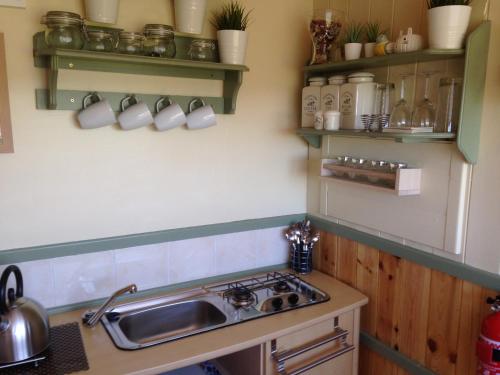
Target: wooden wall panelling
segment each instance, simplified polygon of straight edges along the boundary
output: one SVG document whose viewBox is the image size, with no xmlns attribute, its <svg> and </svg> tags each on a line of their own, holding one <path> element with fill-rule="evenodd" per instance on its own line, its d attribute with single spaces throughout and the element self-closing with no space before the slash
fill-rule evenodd
<svg viewBox="0 0 500 375">
<path fill-rule="evenodd" d="M 380 252 L 379 257 L 379 276 L 378 289 L 377 310 L 377 316 L 376 337 L 387 344 L 392 345 L 395 333 L 395 324 L 398 306 L 397 299 L 400 284 L 399 277 L 399 270 L 400 258 L 394 256 L 386 253 Z"/>
<path fill-rule="evenodd" d="M 13 153 L 13 143 L 11 123 L 10 107 L 9 98 L 8 81 L 6 63 L 4 33 L 0 33 L 0 136 L 1 140 L 0 145 L 0 153 Z"/>
<path fill-rule="evenodd" d="M 438 271 L 433 270 L 431 277 L 427 338 L 427 344 L 426 359 L 425 363 L 427 367 L 441 375 L 455 374 L 456 370 L 458 337 L 458 333 L 460 320 L 460 311 L 463 281 Z"/>
<path fill-rule="evenodd" d="M 361 321 L 361 329 L 366 332 L 372 335 L 376 334 L 377 314 L 378 283 L 379 271 L 379 251 L 370 247 L 358 243 L 357 266 L 357 288 L 368 297 L 370 302 L 362 308 Z"/>
<path fill-rule="evenodd" d="M 360 350 L 360 364 L 359 375 L 408 375 L 410 374 L 395 364 L 376 353 L 368 349 L 361 345 Z"/>
<path fill-rule="evenodd" d="M 394 6 L 394 11 L 392 39 L 395 41 L 399 35 L 400 30 L 406 31 L 408 27 L 412 27 L 413 33 L 420 34 L 422 30 L 421 22 L 422 12 L 422 7 L 426 0 L 396 0 Z"/>
<path fill-rule="evenodd" d="M 337 246 L 338 237 L 335 235 L 330 233 L 322 232 L 321 235 L 320 246 L 320 250 L 319 269 L 323 272 L 332 276 L 336 276 L 337 252 Z"/>
<path fill-rule="evenodd" d="M 392 34 L 392 28 L 394 20 L 394 6 L 395 0 L 372 0 L 370 3 L 370 22 L 379 22 L 382 30 L 386 30 L 389 38 Z"/>
<path fill-rule="evenodd" d="M 403 259 L 400 263 L 400 276 L 398 281 L 401 286 L 398 300 L 396 302 L 399 308 L 395 328 L 395 339 L 393 345 L 397 345 L 399 351 L 411 358 L 421 363 L 425 363 L 426 349 L 426 337 L 428 317 L 431 275 L 431 270 Z"/>
<path fill-rule="evenodd" d="M 351 22 L 364 23 L 368 21 L 370 16 L 370 6 L 371 2 L 379 0 L 349 0 L 348 5 L 348 12 L 347 16 L 350 23 Z"/>
<path fill-rule="evenodd" d="M 351 286 L 356 287 L 357 269 L 357 243 L 348 239 L 342 237 L 338 237 L 336 277 L 340 280 Z"/>
</svg>

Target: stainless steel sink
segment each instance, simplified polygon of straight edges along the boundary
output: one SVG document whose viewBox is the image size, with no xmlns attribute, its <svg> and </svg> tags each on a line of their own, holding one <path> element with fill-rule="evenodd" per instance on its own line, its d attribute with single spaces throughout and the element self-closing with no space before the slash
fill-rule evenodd
<svg viewBox="0 0 500 375">
<path fill-rule="evenodd" d="M 224 325 L 228 319 L 225 313 L 217 306 L 218 302 L 216 296 L 201 292 L 195 299 L 172 301 L 166 298 L 133 303 L 119 306 L 103 316 L 102 322 L 115 343 L 119 348 L 133 350 L 177 339 L 217 328 Z M 184 295 L 180 298 L 186 297 L 193 297 L 190 295 Z"/>
</svg>

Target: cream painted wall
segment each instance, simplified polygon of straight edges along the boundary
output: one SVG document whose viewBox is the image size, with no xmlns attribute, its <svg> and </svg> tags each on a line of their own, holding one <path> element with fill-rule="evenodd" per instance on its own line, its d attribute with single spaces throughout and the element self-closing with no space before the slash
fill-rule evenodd
<svg viewBox="0 0 500 375">
<path fill-rule="evenodd" d="M 312 10 L 312 1 L 294 0 L 244 0 L 245 5 L 253 9 L 247 60 L 250 72 L 245 74 L 238 100 L 237 115 L 218 116 L 218 126 L 200 131 L 177 129 L 162 134 L 148 128 L 125 132 L 114 126 L 85 132 L 78 128 L 72 112 L 35 110 L 34 89 L 45 86 L 45 71 L 33 67 L 31 37 L 42 28 L 39 17 L 49 10 L 65 10 L 83 13 L 81 0 L 27 0 L 27 9 L 0 8 L 0 31 L 5 33 L 15 154 L 0 155 L 0 250 L 30 246 L 96 238 L 229 221 L 306 212 L 306 146 L 293 132 L 298 122 L 302 81 L 301 69 L 310 52 L 305 19 Z M 83 90 L 129 91 L 139 93 L 216 95 L 221 93 L 221 84 L 204 81 L 84 72 L 62 72 L 60 87 Z M 171 0 L 121 0 L 118 26 L 138 31 L 144 23 L 173 23 Z M 206 24 L 204 35 L 213 36 L 213 30 Z M 209 0 L 211 10 L 223 1 Z"/>
</svg>

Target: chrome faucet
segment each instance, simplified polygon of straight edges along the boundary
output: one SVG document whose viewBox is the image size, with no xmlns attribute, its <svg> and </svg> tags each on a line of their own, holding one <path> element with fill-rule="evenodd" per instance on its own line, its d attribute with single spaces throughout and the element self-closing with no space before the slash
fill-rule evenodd
<svg viewBox="0 0 500 375">
<path fill-rule="evenodd" d="M 132 293 L 137 293 L 137 287 L 134 283 L 113 293 L 101 306 L 97 311 L 89 311 L 84 314 L 82 320 L 85 325 L 89 327 L 94 327 L 111 306 L 116 299 L 117 298 L 122 295 L 129 292 Z"/>
</svg>

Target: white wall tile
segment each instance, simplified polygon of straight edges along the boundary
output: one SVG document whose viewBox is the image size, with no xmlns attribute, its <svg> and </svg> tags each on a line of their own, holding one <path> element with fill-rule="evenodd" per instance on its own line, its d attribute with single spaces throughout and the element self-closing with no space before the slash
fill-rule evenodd
<svg viewBox="0 0 500 375">
<path fill-rule="evenodd" d="M 289 252 L 288 243 L 284 236 L 285 227 L 278 228 L 271 228 L 255 231 L 256 239 L 256 267 L 262 267 L 287 263 L 289 256 Z"/>
<path fill-rule="evenodd" d="M 215 259 L 215 237 L 198 238 L 171 242 L 168 245 L 169 261 L 169 269 L 170 283 L 172 284 L 214 276 L 216 272 Z"/>
<path fill-rule="evenodd" d="M 116 284 L 118 288 L 134 283 L 136 284 L 139 290 L 149 289 L 162 286 L 168 284 L 168 256 L 167 252 L 168 244 L 155 244 L 122 249 L 114 251 L 116 266 Z"/>
<path fill-rule="evenodd" d="M 54 280 L 54 276 L 50 259 L 46 260 L 42 260 L 26 262 L 15 264 L 20 268 L 23 278 L 24 296 L 31 298 L 42 304 L 46 308 L 55 306 Z M 11 274 L 8 284 L 9 288 L 15 288 L 15 277 Z M 0 265 L 0 274 L 6 269 L 8 265 Z"/>
<path fill-rule="evenodd" d="M 235 233 L 218 236 L 216 239 L 216 271 L 218 275 L 252 269 L 256 267 L 256 235 L 254 231 Z"/>
<path fill-rule="evenodd" d="M 114 251 L 107 251 L 105 252 L 94 253 L 75 256 L 64 257 L 53 259 L 54 277 L 56 293 L 56 305 L 64 305 L 89 300 L 106 297 L 116 290 L 115 274 Z"/>
</svg>

